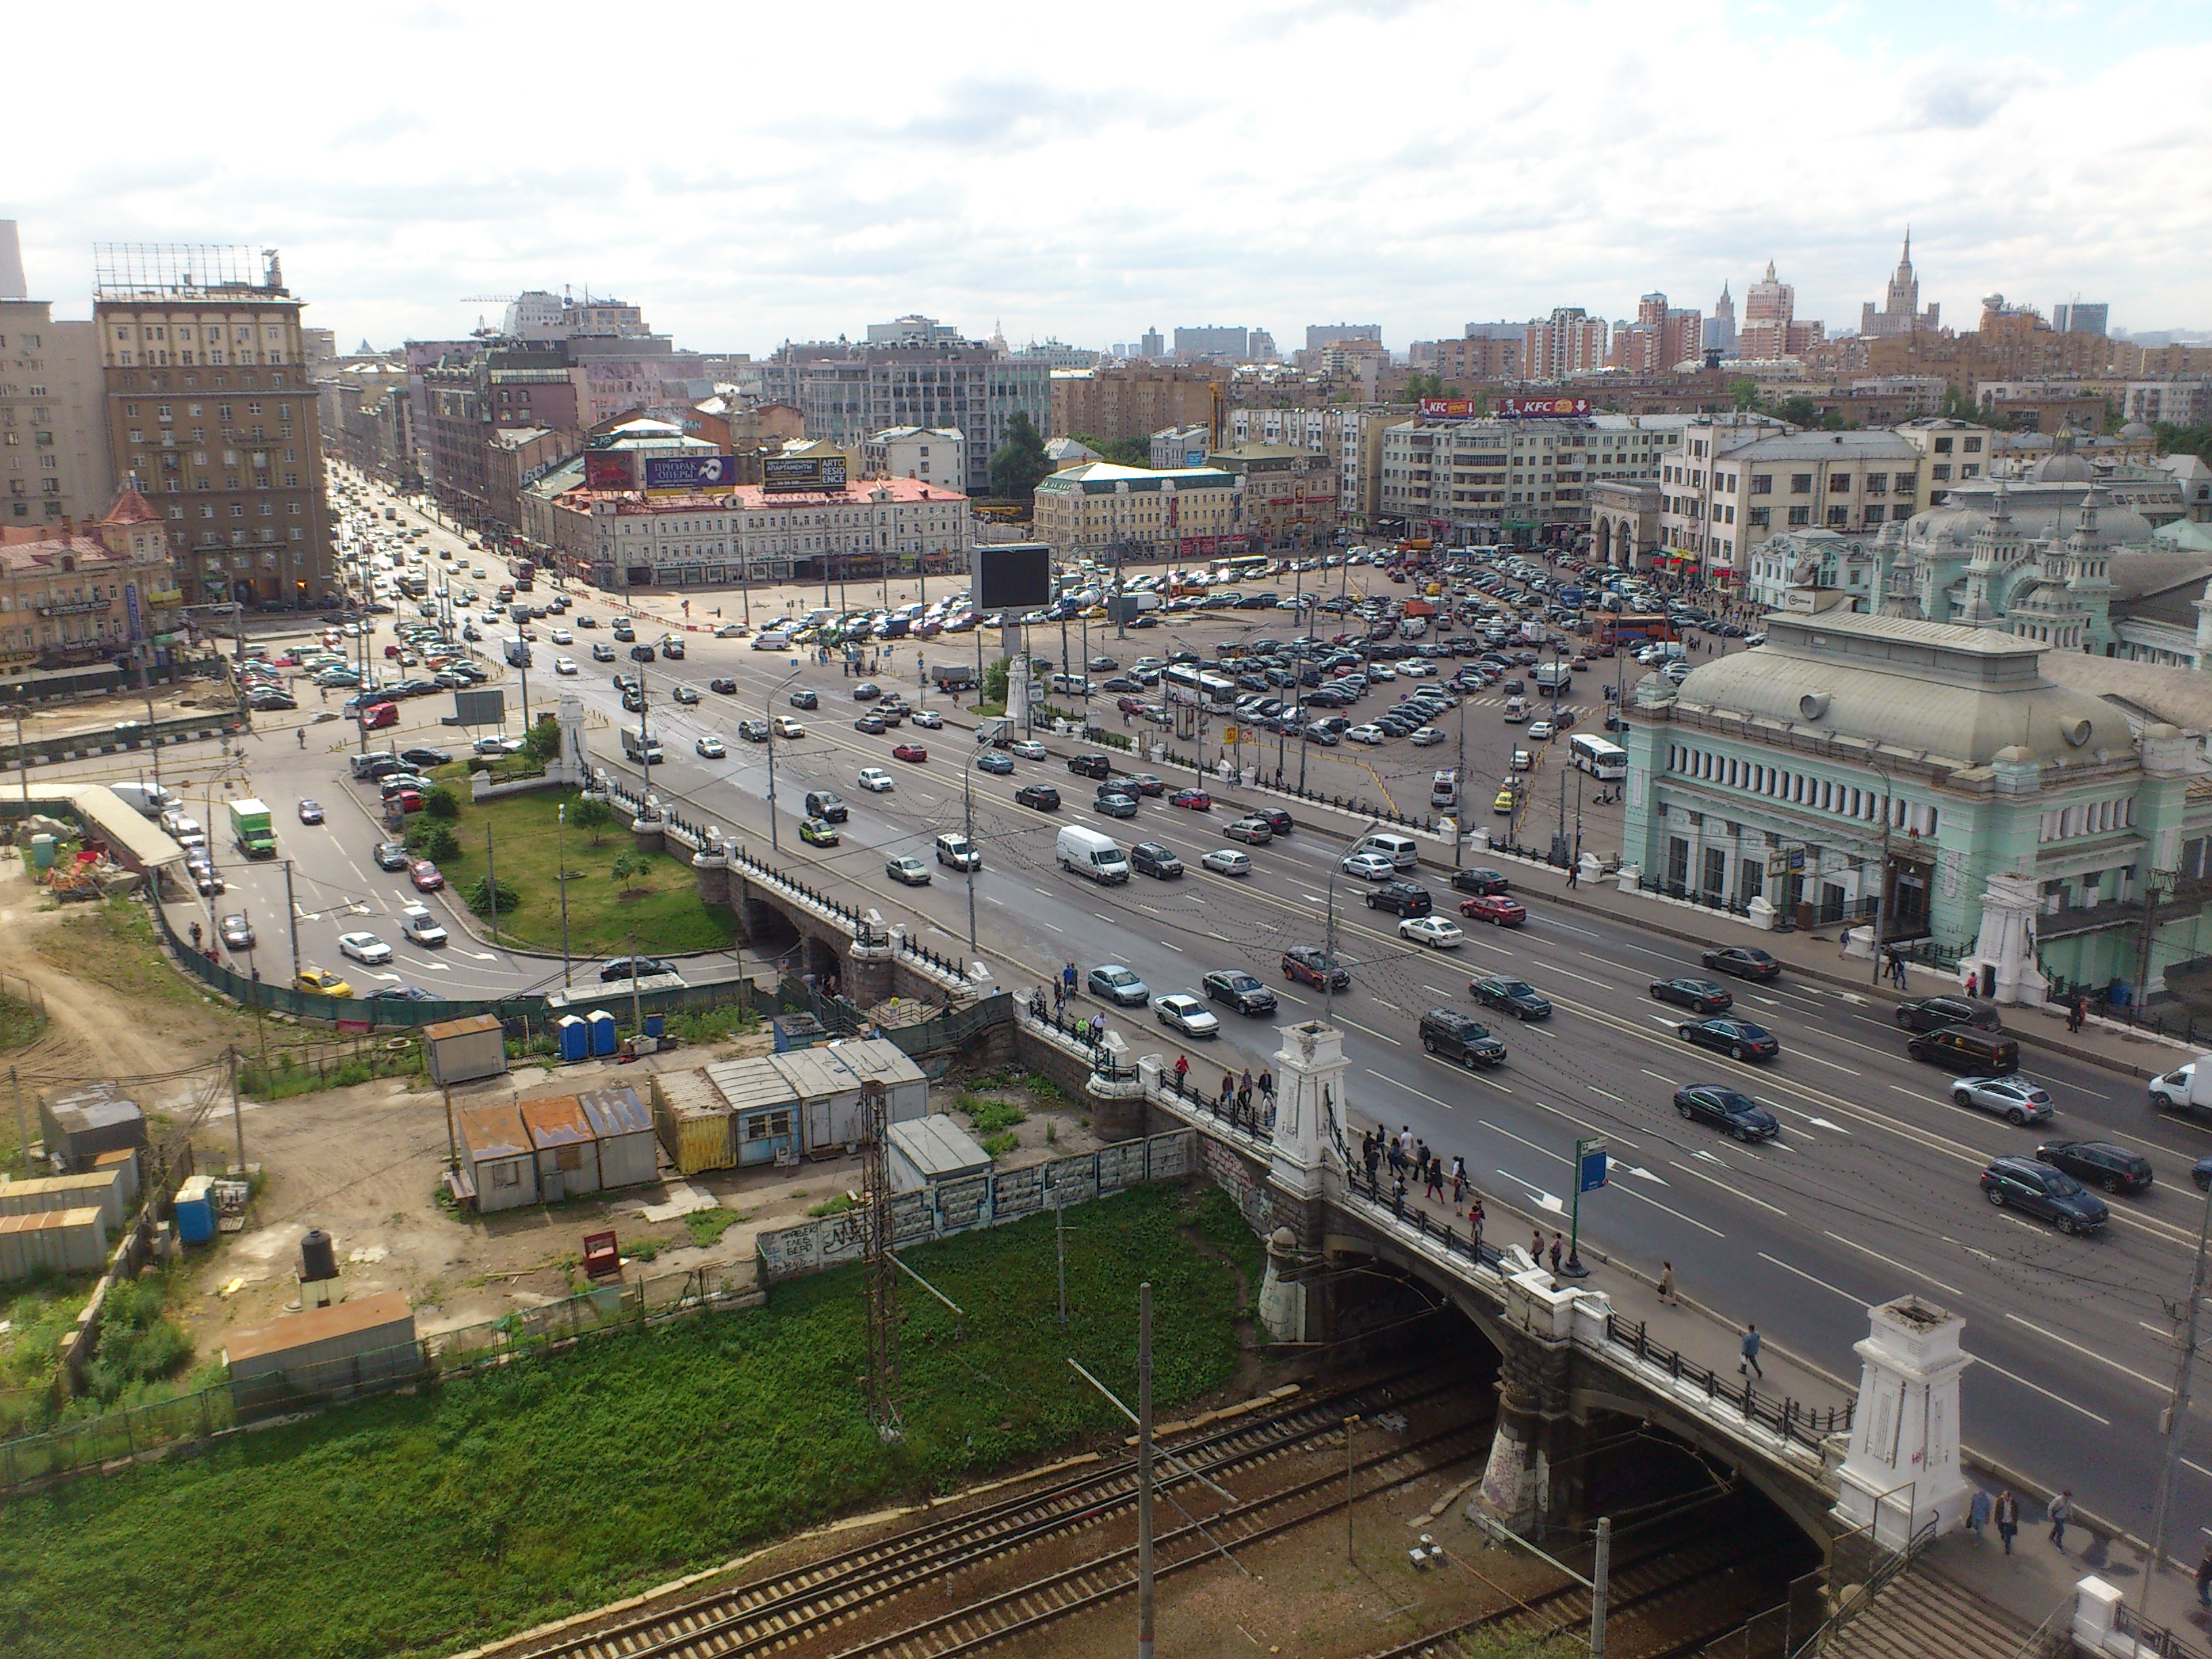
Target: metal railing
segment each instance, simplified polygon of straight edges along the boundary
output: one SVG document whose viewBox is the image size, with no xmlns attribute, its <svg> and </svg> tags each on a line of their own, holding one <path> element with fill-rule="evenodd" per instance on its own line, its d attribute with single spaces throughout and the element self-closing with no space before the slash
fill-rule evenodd
<svg viewBox="0 0 2212 1659">
<path fill-rule="evenodd" d="M 1884 1555 L 1858 1583 L 1850 1598 L 1800 1646 L 1793 1651 L 1790 1659 L 1807 1659 L 1821 1652 L 1837 1632 L 1869 1606 L 1888 1584 L 1905 1571 L 1937 1535 L 1938 1521 L 1932 1517 L 1911 1534 L 1904 1548 Z"/>
<path fill-rule="evenodd" d="M 2187 1641 L 2176 1631 L 2148 1620 L 2124 1601 L 2115 1608 L 2114 1633 L 2133 1638 L 2137 1659 L 2154 1655 L 2156 1659 L 2204 1659 L 2204 1650 Z"/>
<path fill-rule="evenodd" d="M 1249 1099 L 1240 1102 L 1235 1091 L 1224 1096 L 1193 1088 L 1169 1066 L 1160 1071 L 1161 1087 L 1188 1107 L 1207 1113 L 1214 1121 L 1239 1132 L 1263 1139 L 1273 1137 L 1275 1116 L 1273 1105 L 1256 1091 Z"/>
<path fill-rule="evenodd" d="M 1045 993 L 1033 990 L 1022 1001 L 1022 1009 L 1032 1021 L 1047 1026 L 1071 1046 L 1084 1049 L 1095 1074 L 1117 1080 L 1133 1079 L 1139 1074 L 1135 1060 L 1119 1061 L 1102 1040 L 1105 1029 L 1102 1021 L 1094 1037 L 1091 1018 L 1073 1017 L 1065 1007 L 1052 1008 Z"/>
<path fill-rule="evenodd" d="M 1756 1390 L 1747 1377 L 1739 1385 L 1725 1381 L 1719 1374 L 1651 1340 L 1645 1321 L 1629 1322 L 1616 1314 L 1608 1314 L 1606 1333 L 1608 1342 L 1632 1352 L 1640 1364 L 1665 1370 L 1671 1378 L 1702 1390 L 1709 1401 L 1730 1406 L 1748 1422 L 1758 1423 L 1782 1438 L 1819 1450 L 1827 1437 L 1850 1430 L 1855 1402 L 1847 1401 L 1842 1407 L 1816 1408 L 1784 1395 L 1779 1400 Z"/>
</svg>

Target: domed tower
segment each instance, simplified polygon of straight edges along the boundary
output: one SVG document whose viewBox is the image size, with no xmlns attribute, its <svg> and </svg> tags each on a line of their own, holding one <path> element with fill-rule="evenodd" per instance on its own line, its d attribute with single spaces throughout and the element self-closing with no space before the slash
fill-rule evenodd
<svg viewBox="0 0 2212 1659">
<path fill-rule="evenodd" d="M 2081 522 L 2065 542 L 2064 576 L 2069 593 L 2085 616 L 2081 635 L 2077 644 L 2096 654 L 2106 654 L 2115 638 L 2109 620 L 2109 608 L 2115 588 L 2111 578 L 2112 548 L 2100 524 L 2100 514 L 2108 501 L 2104 485 L 2094 482 L 2082 500 Z"/>
<path fill-rule="evenodd" d="M 1977 529 L 1972 539 L 1965 596 L 1958 614 L 1950 620 L 1965 626 L 1996 627 L 2003 621 L 1996 603 L 2001 577 L 2027 552 L 2026 544 L 2010 511 L 2010 494 L 2001 480 L 1993 496 L 1989 520 Z"/>
</svg>

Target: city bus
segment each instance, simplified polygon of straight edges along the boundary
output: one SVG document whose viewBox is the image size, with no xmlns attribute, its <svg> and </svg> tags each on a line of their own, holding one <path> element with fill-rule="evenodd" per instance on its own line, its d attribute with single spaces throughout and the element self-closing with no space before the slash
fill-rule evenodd
<svg viewBox="0 0 2212 1659">
<path fill-rule="evenodd" d="M 1214 574 L 1217 583 L 1255 580 L 1271 574 L 1276 562 L 1271 556 L 1250 555 L 1214 559 L 1209 562 L 1209 568 Z"/>
<path fill-rule="evenodd" d="M 1225 714 L 1233 709 L 1237 692 L 1234 683 L 1221 676 L 1203 672 L 1191 665 L 1171 665 L 1164 671 L 1161 684 L 1167 702 L 1195 707 L 1212 713 Z"/>
<path fill-rule="evenodd" d="M 1577 733 L 1572 738 L 1570 745 L 1573 765 L 1602 781 L 1618 781 L 1625 780 L 1627 769 L 1627 754 L 1622 747 L 1595 735 Z"/>
</svg>

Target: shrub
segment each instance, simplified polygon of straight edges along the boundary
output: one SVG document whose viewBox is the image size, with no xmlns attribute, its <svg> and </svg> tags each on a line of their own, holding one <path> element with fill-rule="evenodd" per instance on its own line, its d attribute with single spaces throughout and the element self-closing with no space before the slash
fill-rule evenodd
<svg viewBox="0 0 2212 1659">
<path fill-rule="evenodd" d="M 988 1135 L 1009 1129 L 1026 1120 L 1027 1111 L 1013 1103 L 994 1098 L 963 1097 L 957 1103 L 959 1109 L 969 1116 L 973 1127 L 979 1134 Z"/>
<path fill-rule="evenodd" d="M 619 887 L 626 888 L 628 884 L 642 878 L 651 872 L 653 860 L 643 852 L 631 851 L 622 854 L 614 862 L 610 870 L 611 879 Z"/>
<path fill-rule="evenodd" d="M 579 829 L 590 832 L 593 847 L 601 843 L 603 831 L 615 821 L 612 810 L 605 801 L 590 798 L 581 798 L 572 805 L 568 814 L 568 821 Z"/>
<path fill-rule="evenodd" d="M 985 1135 L 979 1143 L 988 1155 L 994 1161 L 1018 1149 L 1019 1140 L 1012 1132 Z"/>
<path fill-rule="evenodd" d="M 557 759 L 560 752 L 561 735 L 556 718 L 550 714 L 541 716 L 527 731 L 525 737 L 526 753 L 542 766 Z"/>
<path fill-rule="evenodd" d="M 459 837 L 453 830 L 442 824 L 432 825 L 422 843 L 422 854 L 433 861 L 442 864 L 459 859 L 462 850 Z"/>
<path fill-rule="evenodd" d="M 492 908 L 491 885 L 488 878 L 481 878 L 466 891 L 465 901 L 471 910 L 479 915 L 489 915 Z M 518 909 L 522 902 L 520 895 L 511 884 L 501 882 L 498 888 L 498 910 L 504 914 Z"/>
<path fill-rule="evenodd" d="M 450 787 L 441 785 L 434 787 L 423 799 L 423 811 L 428 817 L 447 823 L 456 820 L 459 815 L 459 801 Z"/>
</svg>

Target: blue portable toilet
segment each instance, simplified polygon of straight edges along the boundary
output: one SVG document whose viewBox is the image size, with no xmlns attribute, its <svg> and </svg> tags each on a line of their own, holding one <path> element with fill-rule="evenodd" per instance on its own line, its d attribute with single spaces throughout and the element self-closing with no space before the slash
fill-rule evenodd
<svg viewBox="0 0 2212 1659">
<path fill-rule="evenodd" d="M 665 1016 L 660 1012 L 656 1012 L 644 1015 L 644 1030 L 647 1036 L 657 1040 L 662 1036 L 665 1030 Z"/>
<path fill-rule="evenodd" d="M 582 1018 L 568 1013 L 556 1022 L 558 1054 L 563 1062 L 580 1061 L 589 1057 L 591 1039 L 589 1029 Z"/>
<path fill-rule="evenodd" d="M 595 1056 L 608 1056 L 616 1054 L 617 1047 L 617 1027 L 615 1016 L 607 1010 L 593 1010 L 588 1016 L 591 1040 L 591 1054 Z"/>
<path fill-rule="evenodd" d="M 173 1210 L 177 1236 L 181 1243 L 191 1244 L 207 1243 L 215 1236 L 217 1218 L 211 1193 L 211 1176 L 195 1176 L 187 1179 L 178 1190 Z"/>
</svg>

